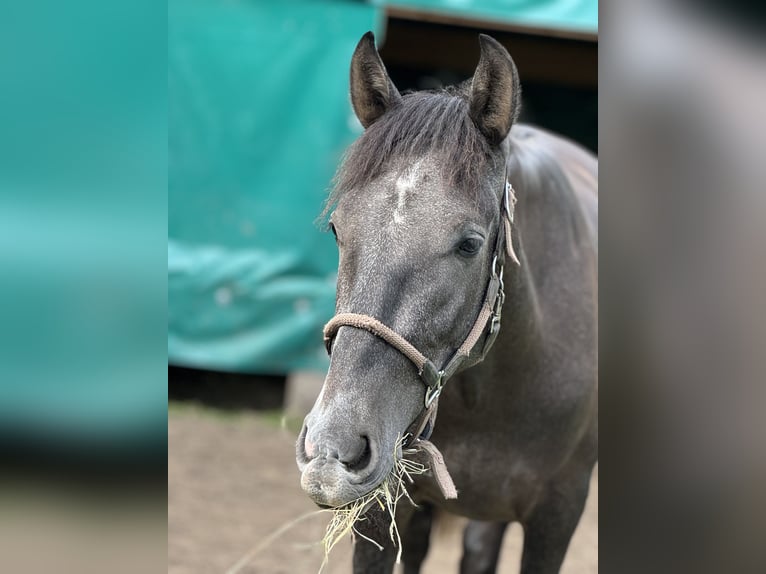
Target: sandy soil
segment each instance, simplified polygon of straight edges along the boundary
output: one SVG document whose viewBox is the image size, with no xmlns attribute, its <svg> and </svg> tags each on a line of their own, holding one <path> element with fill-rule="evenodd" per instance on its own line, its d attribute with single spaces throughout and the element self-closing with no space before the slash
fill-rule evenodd
<svg viewBox="0 0 766 574">
<path fill-rule="evenodd" d="M 173 405 L 169 411 L 168 496 L 168 574 L 222 574 L 248 552 L 284 525 L 316 508 L 301 491 L 293 448 L 295 432 L 280 428 L 277 417 L 252 414 L 227 414 L 206 408 Z M 327 520 L 327 514 L 316 514 L 293 527 L 257 553 L 240 572 L 252 574 L 316 574 L 322 561 L 322 550 L 316 543 L 321 540 Z M 594 574 L 598 568 L 598 478 L 594 473 L 589 500 L 562 570 L 563 574 Z M 462 520 L 450 517 L 437 524 L 424 574 L 440 574 L 456 571 L 460 555 Z M 522 535 L 519 525 L 514 525 L 506 535 L 499 570 L 501 574 L 518 573 Z M 324 571 L 328 574 L 350 574 L 351 542 L 343 541 L 337 547 Z"/>
</svg>

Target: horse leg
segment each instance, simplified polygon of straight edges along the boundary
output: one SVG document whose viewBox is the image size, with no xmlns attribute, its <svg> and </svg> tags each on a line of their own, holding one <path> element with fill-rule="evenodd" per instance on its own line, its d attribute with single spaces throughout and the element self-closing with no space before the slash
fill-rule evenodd
<svg viewBox="0 0 766 574">
<path fill-rule="evenodd" d="M 553 485 L 547 491 L 543 499 L 535 507 L 523 524 L 524 530 L 524 541 L 522 559 L 521 574 L 557 574 L 563 562 L 569 543 L 582 514 L 589 488 L 591 469 L 572 478 Z"/>
<path fill-rule="evenodd" d="M 365 519 L 355 523 L 354 528 L 360 535 L 354 534 L 353 565 L 353 574 L 392 574 L 398 550 L 390 535 L 390 514 L 374 508 L 365 515 Z M 411 505 L 404 503 L 398 506 L 396 510 L 396 522 L 399 532 L 406 537 L 407 528 L 416 509 Z M 382 550 L 365 538 L 373 540 L 382 546 Z M 406 548 L 404 539 L 402 548 Z"/>
<path fill-rule="evenodd" d="M 421 566 L 425 558 L 429 548 L 430 537 L 433 515 L 433 507 L 429 505 L 421 505 L 412 515 L 402 536 L 403 551 L 402 556 L 403 568 L 404 574 L 419 574 Z"/>
<path fill-rule="evenodd" d="M 504 534 L 508 526 L 508 522 L 491 522 L 469 521 L 464 531 L 463 542 L 463 554 L 460 565 L 460 574 L 491 574 L 495 573 L 501 549 Z"/>
<path fill-rule="evenodd" d="M 353 562 L 353 574 L 392 574 L 396 555 L 396 549 L 389 537 L 389 529 L 390 519 L 387 514 L 377 510 L 367 512 L 364 520 L 356 522 L 354 528 L 359 534 L 354 533 Z M 375 541 L 384 548 L 381 550 L 365 538 Z"/>
</svg>

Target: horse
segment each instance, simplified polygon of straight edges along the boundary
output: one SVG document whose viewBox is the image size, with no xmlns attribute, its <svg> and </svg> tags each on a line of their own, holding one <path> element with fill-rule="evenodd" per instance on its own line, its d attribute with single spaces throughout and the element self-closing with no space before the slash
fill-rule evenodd
<svg viewBox="0 0 766 574">
<path fill-rule="evenodd" d="M 406 490 L 416 506 L 402 503 L 396 511 L 405 574 L 418 573 L 427 552 L 434 508 L 466 517 L 460 573 L 494 573 L 507 524 L 518 521 L 524 529 L 521 574 L 558 572 L 583 510 L 597 456 L 597 160 L 589 151 L 548 131 L 517 123 L 521 99 L 518 73 L 509 52 L 491 36 L 479 35 L 480 58 L 472 79 L 453 87 L 401 94 L 390 79 L 370 31 L 361 38 L 351 59 L 350 100 L 364 131 L 345 153 L 324 209 L 339 249 L 336 314 L 324 330 L 331 358 L 324 385 L 304 423 L 295 449 L 303 490 L 321 507 L 342 507 L 372 490 L 389 474 L 397 458 L 420 445 L 432 444 L 433 471 L 413 478 Z M 388 540 L 386 515 L 373 509 L 355 525 L 353 572 L 391 574 L 399 545 Z"/>
</svg>

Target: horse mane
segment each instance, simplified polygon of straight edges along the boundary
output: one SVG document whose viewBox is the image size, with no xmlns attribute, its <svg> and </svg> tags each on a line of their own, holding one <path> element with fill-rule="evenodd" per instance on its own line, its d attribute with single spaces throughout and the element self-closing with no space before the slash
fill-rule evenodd
<svg viewBox="0 0 766 574">
<path fill-rule="evenodd" d="M 483 136 L 469 116 L 468 87 L 464 84 L 436 91 L 422 91 L 405 94 L 400 104 L 389 110 L 366 130 L 348 149 L 333 180 L 333 187 L 320 217 L 326 217 L 333 209 L 342 195 L 362 190 L 383 173 L 384 167 L 397 163 L 404 167 L 414 160 L 427 154 L 434 156 L 440 161 L 446 182 L 454 187 L 478 194 L 488 166 L 493 160 L 493 148 L 487 139 Z"/>
</svg>

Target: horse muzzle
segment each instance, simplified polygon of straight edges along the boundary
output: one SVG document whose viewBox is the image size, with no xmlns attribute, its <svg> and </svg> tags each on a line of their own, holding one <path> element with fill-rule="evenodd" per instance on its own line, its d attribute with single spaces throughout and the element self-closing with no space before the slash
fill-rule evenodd
<svg viewBox="0 0 766 574">
<path fill-rule="evenodd" d="M 376 443 L 365 436 L 352 440 L 348 439 L 342 443 L 338 440 L 310 436 L 305 425 L 297 441 L 296 449 L 298 466 L 301 471 L 301 486 L 311 499 L 320 506 L 337 507 L 345 505 L 368 493 L 381 483 L 386 474 L 383 461 L 381 461 Z"/>
</svg>

